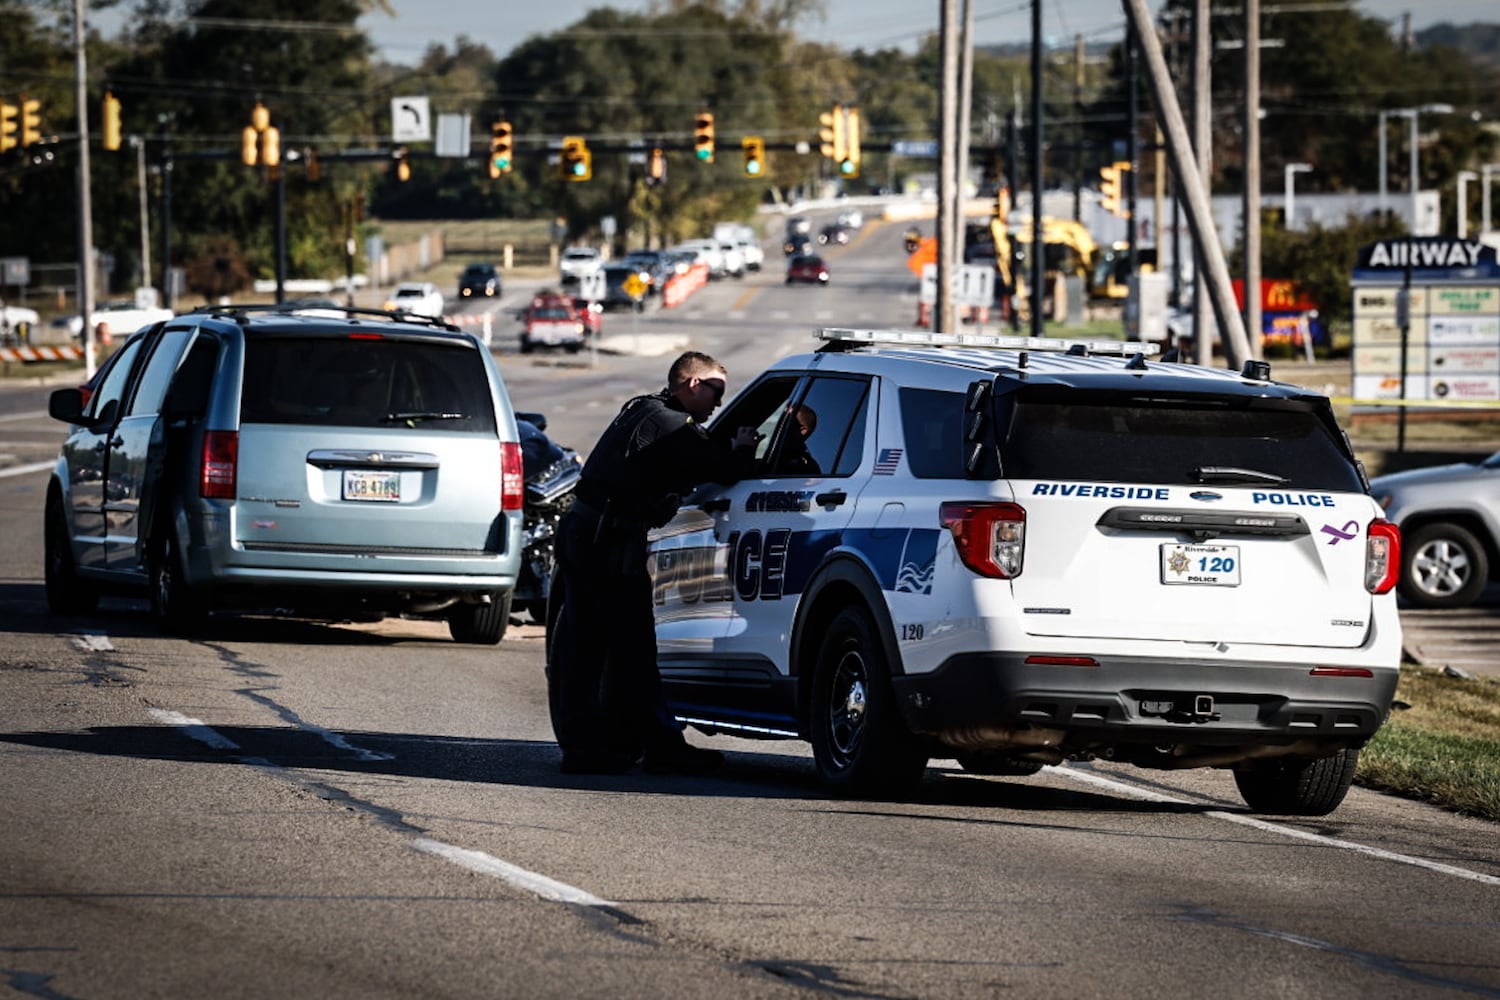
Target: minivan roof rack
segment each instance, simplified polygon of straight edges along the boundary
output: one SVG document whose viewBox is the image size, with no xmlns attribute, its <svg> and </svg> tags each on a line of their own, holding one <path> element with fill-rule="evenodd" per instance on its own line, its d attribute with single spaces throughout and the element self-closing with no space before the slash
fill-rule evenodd
<svg viewBox="0 0 1500 1000">
<path fill-rule="evenodd" d="M 207 304 L 194 308 L 190 313 L 226 316 L 243 324 L 251 314 L 307 314 L 336 318 L 340 316 L 353 320 L 365 319 L 426 325 L 445 330 L 458 329 L 443 319 L 405 311 L 343 305 L 320 299 L 299 299 L 276 303 Z"/>
<path fill-rule="evenodd" d="M 1159 353 L 1159 345 L 1149 342 L 1105 340 L 1076 340 L 976 333 L 945 333 L 922 330 L 826 328 L 814 330 L 814 338 L 824 341 L 821 351 L 845 351 L 864 345 L 885 345 L 907 347 L 931 346 L 1017 350 L 1085 355 L 1150 356 Z"/>
</svg>

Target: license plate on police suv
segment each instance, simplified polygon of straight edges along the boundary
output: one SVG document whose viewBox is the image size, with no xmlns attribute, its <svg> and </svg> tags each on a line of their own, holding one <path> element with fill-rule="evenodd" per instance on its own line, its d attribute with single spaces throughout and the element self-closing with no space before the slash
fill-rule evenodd
<svg viewBox="0 0 1500 1000">
<path fill-rule="evenodd" d="M 343 472 L 342 495 L 343 500 L 386 502 L 400 502 L 400 473 L 395 471 L 347 469 Z"/>
<path fill-rule="evenodd" d="M 1240 585 L 1240 551 L 1238 546 L 1165 543 L 1160 546 L 1161 582 L 1169 585 L 1236 586 Z"/>
</svg>

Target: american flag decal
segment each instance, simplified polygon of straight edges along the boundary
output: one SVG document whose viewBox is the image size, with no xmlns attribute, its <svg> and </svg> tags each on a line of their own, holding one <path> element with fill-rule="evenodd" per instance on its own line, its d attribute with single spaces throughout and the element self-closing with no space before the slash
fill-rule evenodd
<svg viewBox="0 0 1500 1000">
<path fill-rule="evenodd" d="M 894 475 L 903 452 L 902 448 L 887 448 L 880 451 L 874 469 L 874 475 Z"/>
</svg>

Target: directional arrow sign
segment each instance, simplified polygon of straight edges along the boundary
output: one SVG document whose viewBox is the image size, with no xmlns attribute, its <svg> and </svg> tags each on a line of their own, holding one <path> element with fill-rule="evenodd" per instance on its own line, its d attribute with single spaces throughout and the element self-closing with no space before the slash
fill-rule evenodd
<svg viewBox="0 0 1500 1000">
<path fill-rule="evenodd" d="M 432 126 L 428 97 L 424 96 L 409 96 L 391 98 L 392 142 L 423 142 L 431 140 Z"/>
</svg>

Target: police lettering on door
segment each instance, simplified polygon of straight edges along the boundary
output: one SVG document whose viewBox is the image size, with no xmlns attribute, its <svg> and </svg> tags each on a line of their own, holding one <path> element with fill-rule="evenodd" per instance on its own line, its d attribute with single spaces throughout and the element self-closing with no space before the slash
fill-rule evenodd
<svg viewBox="0 0 1500 1000">
<path fill-rule="evenodd" d="M 785 594 L 786 566 L 791 529 L 777 529 L 765 532 L 756 530 L 731 533 L 724 545 L 674 547 L 666 540 L 651 555 L 647 566 L 653 581 L 653 598 L 657 605 L 665 604 L 674 587 L 683 604 L 692 604 L 731 600 L 735 595 L 744 600 L 778 600 Z"/>
</svg>

